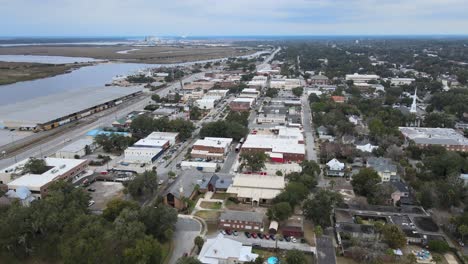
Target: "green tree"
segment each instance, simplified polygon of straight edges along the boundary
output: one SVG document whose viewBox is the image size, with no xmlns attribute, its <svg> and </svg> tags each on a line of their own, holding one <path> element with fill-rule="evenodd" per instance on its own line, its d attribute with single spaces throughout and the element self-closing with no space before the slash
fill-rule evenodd
<svg viewBox="0 0 468 264">
<path fill-rule="evenodd" d="M 138 174 L 135 178 L 128 182 L 126 187 L 131 196 L 135 198 L 140 198 L 149 195 L 151 195 L 156 192 L 158 185 L 156 171 L 145 171 L 144 173 L 140 174 Z"/>
<path fill-rule="evenodd" d="M 157 94 L 153 94 L 151 97 L 152 100 L 156 102 L 160 102 L 161 100 L 161 99 L 160 95 Z"/>
<path fill-rule="evenodd" d="M 353 187 L 353 189 L 356 194 L 368 197 L 373 195 L 376 190 L 377 184 L 381 182 L 381 180 L 379 176 L 376 171 L 371 168 L 362 168 L 357 174 L 353 176 L 351 183 Z"/>
<path fill-rule="evenodd" d="M 278 170 L 277 170 L 275 174 L 278 176 L 283 176 L 283 175 L 282 171 Z"/>
<path fill-rule="evenodd" d="M 286 255 L 286 263 L 289 264 L 307 264 L 307 260 L 305 255 L 304 254 L 304 253 L 296 249 L 292 249 L 294 250 L 289 250 Z"/>
<path fill-rule="evenodd" d="M 273 205 L 268 209 L 267 214 L 268 218 L 272 220 L 281 221 L 283 221 L 287 219 L 292 215 L 293 211 L 289 203 L 285 202 L 281 202 Z"/>
<path fill-rule="evenodd" d="M 462 241 L 464 241 L 464 237 L 468 234 L 468 225 L 459 225 L 457 229 L 460 234 L 462 237 Z"/>
<path fill-rule="evenodd" d="M 145 238 L 139 239 L 136 242 L 135 246 L 125 249 L 123 254 L 125 263 L 158 264 L 163 263 L 162 258 L 162 252 L 161 245 L 155 239 L 150 236 L 146 236 Z"/>
<path fill-rule="evenodd" d="M 251 171 L 255 172 L 259 171 L 264 168 L 265 168 L 265 163 L 268 157 L 264 152 L 250 152 L 248 153 L 244 152 L 240 155 L 243 162 L 241 165 L 246 167 Z"/>
<path fill-rule="evenodd" d="M 292 91 L 292 92 L 295 96 L 300 97 L 302 96 L 304 90 L 303 87 L 295 87 L 297 88 L 293 88 Z"/>
<path fill-rule="evenodd" d="M 320 225 L 316 225 L 314 228 L 314 232 L 316 237 L 321 237 L 323 234 L 323 230 L 321 226 Z"/>
<path fill-rule="evenodd" d="M 270 88 L 265 92 L 265 96 L 268 97 L 273 98 L 277 97 L 278 93 L 278 89 L 273 88 Z"/>
<path fill-rule="evenodd" d="M 139 221 L 145 225 L 147 234 L 151 235 L 159 241 L 165 242 L 172 238 L 173 231 L 175 230 L 175 225 L 177 221 L 177 211 L 173 208 L 162 203 L 157 204 L 153 204 L 152 206 L 146 206 L 141 208 L 139 215 Z"/>
<path fill-rule="evenodd" d="M 138 204 L 132 201 L 127 201 L 120 199 L 112 199 L 112 200 L 108 202 L 106 207 L 103 212 L 102 216 L 107 220 L 111 222 L 113 222 L 125 208 L 128 208 L 132 210 L 138 210 L 139 208 Z"/>
<path fill-rule="evenodd" d="M 176 263 L 177 264 L 202 264 L 202 262 L 200 262 L 197 258 L 193 257 L 183 257 L 179 259 Z"/>
<path fill-rule="evenodd" d="M 42 174 L 48 170 L 49 168 L 46 163 L 44 159 L 38 159 L 31 157 L 25 164 L 23 170 L 24 173 L 38 174 Z"/>
<path fill-rule="evenodd" d="M 200 108 L 199 108 L 196 106 L 195 106 L 190 109 L 190 119 L 193 120 L 200 120 L 200 119 L 202 115 Z"/>
<path fill-rule="evenodd" d="M 330 216 L 334 207 L 339 204 L 343 204 L 343 199 L 340 194 L 329 190 L 321 189 L 316 193 L 314 197 L 306 200 L 303 204 L 303 208 L 304 216 L 308 219 L 313 221 L 315 225 L 318 225 L 327 227 L 331 225 Z"/>
<path fill-rule="evenodd" d="M 202 237 L 198 236 L 196 238 L 195 236 L 194 243 L 198 248 L 198 250 L 201 250 L 204 244 L 204 239 Z"/>
<path fill-rule="evenodd" d="M 407 242 L 405 233 L 396 225 L 390 224 L 388 224 L 383 227 L 383 235 L 384 239 L 388 244 L 391 248 L 403 248 L 406 244 Z"/>
</svg>

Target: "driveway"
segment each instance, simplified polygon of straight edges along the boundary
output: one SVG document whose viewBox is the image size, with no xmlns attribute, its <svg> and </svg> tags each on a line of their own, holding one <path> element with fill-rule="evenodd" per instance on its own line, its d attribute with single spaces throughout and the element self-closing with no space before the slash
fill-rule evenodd
<svg viewBox="0 0 468 264">
<path fill-rule="evenodd" d="M 238 236 L 229 235 L 225 235 L 226 238 L 229 238 L 237 241 L 243 243 L 243 245 L 251 245 L 256 244 L 263 248 L 276 248 L 276 242 L 278 247 L 278 248 L 287 250 L 296 249 L 306 252 L 311 252 L 316 253 L 316 248 L 304 243 L 296 243 L 284 241 L 276 241 L 256 238 L 247 238 L 244 233 L 245 232 L 239 232 Z"/>
<path fill-rule="evenodd" d="M 317 263 L 320 264 L 334 264 L 336 263 L 336 259 L 335 248 L 334 249 L 332 238 L 324 236 L 321 237 L 316 239 L 317 247 Z"/>
<path fill-rule="evenodd" d="M 202 228 L 200 223 L 195 220 L 190 218 L 184 217 L 183 218 L 179 216 L 178 221 L 177 221 L 173 238 L 174 247 L 169 264 L 175 264 L 179 258 L 180 258 L 186 253 L 190 254 L 191 251 L 194 246 L 194 240 L 200 233 Z"/>
</svg>

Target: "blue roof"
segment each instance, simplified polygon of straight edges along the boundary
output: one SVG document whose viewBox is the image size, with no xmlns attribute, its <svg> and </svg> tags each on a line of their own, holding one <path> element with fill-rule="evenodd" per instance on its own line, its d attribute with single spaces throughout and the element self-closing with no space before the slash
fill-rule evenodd
<svg viewBox="0 0 468 264">
<path fill-rule="evenodd" d="M 87 137 L 88 136 L 96 137 L 97 135 L 101 135 L 101 134 L 109 136 L 114 134 L 119 135 L 126 136 L 130 136 L 130 133 L 126 132 L 120 132 L 106 131 L 99 129 L 95 129 L 86 133 Z"/>
</svg>

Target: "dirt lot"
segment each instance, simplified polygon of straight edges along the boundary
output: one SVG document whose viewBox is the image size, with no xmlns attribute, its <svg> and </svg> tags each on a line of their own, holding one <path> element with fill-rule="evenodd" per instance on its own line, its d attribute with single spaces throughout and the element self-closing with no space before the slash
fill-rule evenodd
<svg viewBox="0 0 468 264">
<path fill-rule="evenodd" d="M 147 47 L 119 46 L 29 46 L 24 46 L 20 47 L 0 47 L 0 55 L 40 55 L 59 56 L 82 57 L 88 57 L 100 59 L 121 60 L 128 62 L 151 63 L 171 63 L 192 61 L 219 58 L 234 56 L 239 56 L 254 53 L 254 51 L 248 51 L 243 48 L 229 47 L 214 47 L 192 46 L 169 46 Z M 136 49 L 127 53 L 116 53 L 122 51 L 131 50 Z"/>
<path fill-rule="evenodd" d="M 0 85 L 8 84 L 17 82 L 49 77 L 62 74 L 82 66 L 86 66 L 91 64 L 86 63 L 77 65 L 75 64 L 67 64 L 55 65 L 51 64 L 29 63 L 5 62 L 0 61 Z"/>
<path fill-rule="evenodd" d="M 95 192 L 90 192 L 92 198 L 91 199 L 95 201 L 95 204 L 90 207 L 91 210 L 100 211 L 105 209 L 108 202 L 114 198 L 118 198 L 123 196 L 123 192 L 124 187 L 123 187 L 122 183 L 114 182 L 103 182 L 99 181 L 94 183 L 87 187 L 87 189 L 95 189 Z"/>
</svg>

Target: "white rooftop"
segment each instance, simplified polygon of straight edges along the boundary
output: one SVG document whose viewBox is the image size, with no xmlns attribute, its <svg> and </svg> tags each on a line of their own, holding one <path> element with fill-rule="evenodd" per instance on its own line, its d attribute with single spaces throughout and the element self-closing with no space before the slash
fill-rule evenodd
<svg viewBox="0 0 468 264">
<path fill-rule="evenodd" d="M 252 246 L 243 246 L 242 243 L 225 237 L 221 234 L 214 238 L 209 239 L 205 242 L 201 250 L 198 258 L 202 263 L 207 264 L 220 264 L 225 263 L 234 259 L 240 261 L 240 262 L 253 261 L 258 257 L 258 254 L 252 254 Z"/>
<path fill-rule="evenodd" d="M 259 201 L 259 199 L 272 199 L 278 195 L 285 187 L 285 183 L 284 176 L 270 176 L 262 175 L 242 174 L 238 174 L 234 177 L 232 185 L 228 188 L 227 193 L 234 193 L 241 197 L 248 197 L 254 200 Z"/>
<path fill-rule="evenodd" d="M 225 148 L 231 144 L 233 140 L 232 138 L 224 138 L 210 137 L 206 137 L 203 139 L 198 139 L 194 144 L 194 146 L 199 146 L 214 147 Z"/>
<path fill-rule="evenodd" d="M 258 134 L 256 135 L 250 134 L 247 138 L 242 147 L 243 148 L 271 149 L 273 153 L 274 152 L 287 153 L 301 154 L 305 154 L 305 149 L 304 144 L 299 144 L 298 139 L 282 138 L 278 137 L 274 135 L 264 135 Z"/>
<path fill-rule="evenodd" d="M 242 90 L 242 93 L 253 93 L 257 94 L 259 93 L 256 89 L 250 88 L 246 88 Z"/>
<path fill-rule="evenodd" d="M 139 147 L 143 146 L 154 147 L 161 147 L 168 143 L 168 140 L 166 139 L 159 139 L 147 138 L 143 138 L 145 139 L 141 139 L 134 144 L 134 146 L 139 146 Z"/>
<path fill-rule="evenodd" d="M 233 102 L 246 102 L 251 104 L 256 100 L 252 98 L 237 98 L 232 101 Z"/>
<path fill-rule="evenodd" d="M 468 145 L 468 139 L 466 138 L 455 130 L 450 128 L 433 128 L 411 127 L 399 127 L 400 132 L 408 138 L 414 141 L 418 144 L 424 144 L 447 145 Z"/>
<path fill-rule="evenodd" d="M 90 146 L 94 143 L 93 140 L 94 139 L 86 138 L 82 138 L 84 139 L 80 139 L 72 143 L 67 145 L 57 152 L 68 152 L 73 153 L 78 152 L 85 148 L 86 145 Z"/>
<path fill-rule="evenodd" d="M 76 167 L 87 161 L 80 159 L 68 159 L 46 157 L 45 159 L 46 165 L 52 168 L 42 174 L 26 174 L 8 183 L 8 186 L 22 186 L 27 187 L 31 189 L 37 189 L 52 181 Z M 25 164 L 27 163 L 29 159 L 25 159 L 7 168 L 2 170 L 2 172 L 15 172 L 19 173 L 23 169 Z"/>
</svg>

